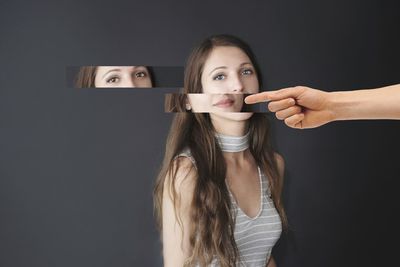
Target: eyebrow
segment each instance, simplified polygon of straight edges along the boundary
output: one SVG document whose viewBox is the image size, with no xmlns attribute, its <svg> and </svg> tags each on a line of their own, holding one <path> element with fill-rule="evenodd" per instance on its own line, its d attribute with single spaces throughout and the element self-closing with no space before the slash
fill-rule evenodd
<svg viewBox="0 0 400 267">
<path fill-rule="evenodd" d="M 113 71 L 121 71 L 121 69 L 119 68 L 114 68 L 116 69 L 112 69 L 106 72 L 102 77 L 103 78 L 109 73 Z"/>
<path fill-rule="evenodd" d="M 222 66 L 214 68 L 212 71 L 210 71 L 209 75 L 211 75 L 211 73 L 218 69 L 225 69 L 228 67 L 224 66 Z M 251 65 L 253 64 L 249 62 L 245 62 L 243 63 L 242 63 L 238 66 L 241 67 L 244 65 L 248 65 L 247 64 Z"/>
<path fill-rule="evenodd" d="M 113 71 L 123 71 L 119 68 L 115 68 L 113 69 L 112 69 L 106 72 L 102 77 L 103 78 L 109 73 Z M 142 67 L 147 69 L 147 67 L 145 66 L 129 66 L 134 68 L 132 69 L 135 70 Z"/>
</svg>

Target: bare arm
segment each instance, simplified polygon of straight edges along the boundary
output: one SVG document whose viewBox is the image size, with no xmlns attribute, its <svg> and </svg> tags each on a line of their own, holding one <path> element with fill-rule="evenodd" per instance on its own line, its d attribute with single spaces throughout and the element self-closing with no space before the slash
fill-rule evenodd
<svg viewBox="0 0 400 267">
<path fill-rule="evenodd" d="M 183 157 L 179 157 L 180 165 L 174 186 L 178 194 L 179 198 L 176 199 L 177 203 L 177 209 L 175 210 L 173 203 L 173 199 L 170 193 L 170 177 L 167 177 L 164 187 L 163 200 L 163 214 L 162 218 L 163 224 L 163 249 L 164 267 L 172 267 L 183 266 L 185 261 L 189 255 L 190 251 L 189 236 L 189 230 L 190 224 L 189 211 L 193 195 L 194 181 L 196 173 L 191 161 L 187 158 Z M 178 222 L 177 215 L 180 215 L 183 228 L 183 232 Z"/>
<path fill-rule="evenodd" d="M 266 266 L 267 267 L 277 267 L 276 263 L 272 256 L 271 256 Z"/>
<path fill-rule="evenodd" d="M 368 119 L 400 119 L 400 84 L 374 89 L 360 90 L 340 92 L 332 92 L 330 100 L 334 114 L 334 120 Z"/>
<path fill-rule="evenodd" d="M 400 119 L 400 84 L 374 89 L 359 90 L 338 92 L 327 92 L 302 86 L 287 88 L 275 91 L 264 92 L 246 97 L 245 102 L 250 104 L 259 102 L 270 101 L 268 105 L 269 110 L 276 113 L 277 118 L 284 121 L 289 127 L 301 129 L 317 127 L 336 120 L 375 119 Z"/>
</svg>

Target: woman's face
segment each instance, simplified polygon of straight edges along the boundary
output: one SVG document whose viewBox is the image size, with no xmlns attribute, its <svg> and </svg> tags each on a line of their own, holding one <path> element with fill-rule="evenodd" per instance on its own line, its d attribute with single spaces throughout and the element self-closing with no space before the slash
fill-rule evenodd
<svg viewBox="0 0 400 267">
<path fill-rule="evenodd" d="M 144 66 L 98 66 L 97 69 L 95 79 L 95 87 L 141 87 L 143 88 L 152 87 L 151 78 L 148 69 Z"/>
<path fill-rule="evenodd" d="M 240 112 L 244 103 L 243 98 L 243 93 L 255 93 L 259 92 L 259 83 L 255 69 L 249 57 L 239 48 L 231 46 L 220 46 L 214 48 L 211 52 L 204 65 L 201 80 L 203 94 L 191 94 L 188 96 L 193 112 L 206 112 L 210 113 L 211 118 L 219 118 L 237 121 L 241 121 L 249 119 L 253 114 L 249 112 Z"/>
</svg>

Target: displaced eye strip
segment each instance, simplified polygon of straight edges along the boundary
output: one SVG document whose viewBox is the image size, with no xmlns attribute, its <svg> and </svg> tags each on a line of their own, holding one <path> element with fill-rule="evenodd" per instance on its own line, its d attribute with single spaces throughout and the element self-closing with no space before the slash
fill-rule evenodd
<svg viewBox="0 0 400 267">
<path fill-rule="evenodd" d="M 150 66 L 146 65 L 138 66 L 121 66 L 99 65 L 93 65 L 91 66 L 70 66 L 66 67 L 66 86 L 69 88 L 127 88 L 131 89 L 156 88 L 179 88 L 183 86 L 183 82 L 184 66 Z M 127 83 L 126 75 L 129 75 L 133 79 Z M 102 70 L 107 67 L 107 71 Z M 99 80 L 101 80 L 102 84 L 99 84 Z M 99 74 L 99 70 L 101 70 L 101 74 Z"/>
</svg>

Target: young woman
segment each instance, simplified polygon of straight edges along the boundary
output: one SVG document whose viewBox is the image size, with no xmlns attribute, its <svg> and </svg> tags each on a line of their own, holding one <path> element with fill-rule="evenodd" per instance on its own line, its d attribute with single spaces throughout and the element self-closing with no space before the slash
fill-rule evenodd
<svg viewBox="0 0 400 267">
<path fill-rule="evenodd" d="M 153 87 L 152 70 L 150 67 L 142 66 L 85 66 L 81 67 L 76 78 L 75 87 L 80 88 L 104 87 L 109 88 L 113 87 L 120 88 L 132 88 L 137 87 L 144 88 Z"/>
<path fill-rule="evenodd" d="M 269 126 L 266 117 L 260 113 L 239 112 L 243 103 L 243 93 L 258 93 L 261 85 L 261 75 L 254 56 L 248 45 L 236 37 L 225 35 L 217 35 L 206 39 L 194 49 L 187 63 L 184 80 L 184 93 L 191 95 L 172 95 L 168 102 L 168 110 L 184 111 L 175 115 L 168 138 L 163 164 L 154 189 L 155 211 L 162 234 L 164 266 L 182 266 L 276 266 L 270 252 L 282 232 L 282 224 L 286 226 L 286 219 L 281 200 L 281 195 L 284 164 L 282 157 L 273 151 L 269 143 Z M 205 93 L 197 96 L 191 93 Z M 204 109 L 210 112 L 204 114 Z"/>
</svg>

